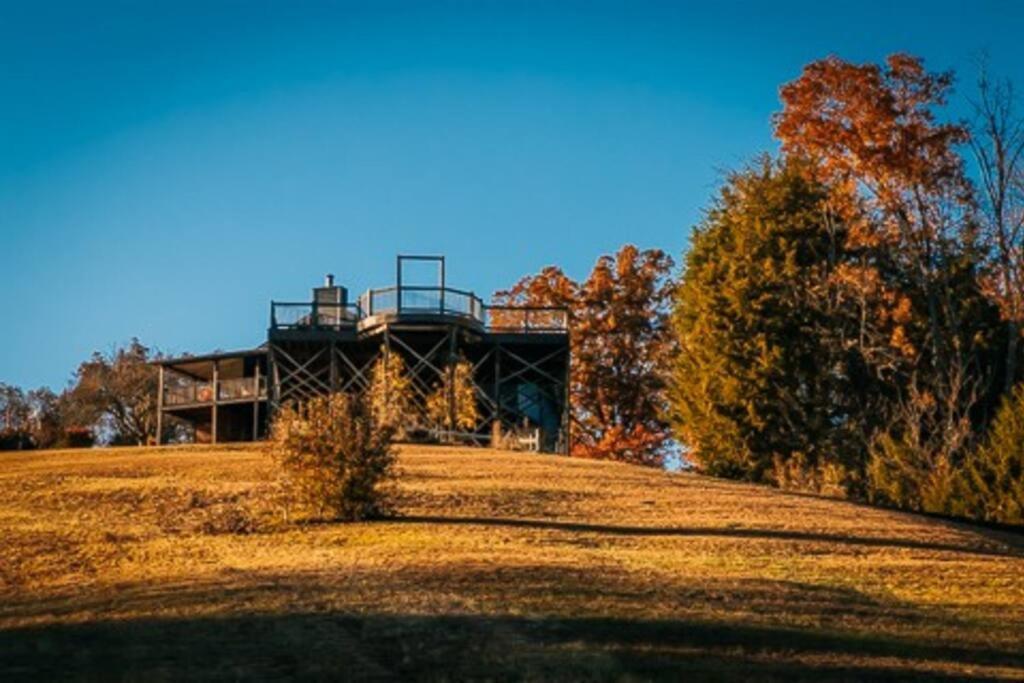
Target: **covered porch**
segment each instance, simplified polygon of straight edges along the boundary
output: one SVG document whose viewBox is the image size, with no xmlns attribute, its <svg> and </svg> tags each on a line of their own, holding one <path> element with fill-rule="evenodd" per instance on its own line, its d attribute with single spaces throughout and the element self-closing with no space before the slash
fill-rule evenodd
<svg viewBox="0 0 1024 683">
<path fill-rule="evenodd" d="M 160 359 L 155 362 L 159 372 L 158 403 L 158 435 L 163 435 L 163 421 L 168 415 L 183 420 L 193 428 L 196 443 L 212 443 L 257 440 L 265 436 L 267 417 L 266 349 L 261 348 L 240 351 Z"/>
</svg>

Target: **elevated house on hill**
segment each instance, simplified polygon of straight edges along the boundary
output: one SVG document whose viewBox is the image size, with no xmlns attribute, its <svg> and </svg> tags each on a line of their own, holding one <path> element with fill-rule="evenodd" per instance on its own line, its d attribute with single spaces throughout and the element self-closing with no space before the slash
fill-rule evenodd
<svg viewBox="0 0 1024 683">
<path fill-rule="evenodd" d="M 378 359 L 401 355 L 408 370 L 418 433 L 428 438 L 440 437 L 479 443 L 491 442 L 497 434 L 530 434 L 536 450 L 566 452 L 570 440 L 568 401 L 569 344 L 567 311 L 559 308 L 498 306 L 485 304 L 475 293 L 446 286 L 444 256 L 397 256 L 396 284 L 366 291 L 355 300 L 329 274 L 306 302 L 271 302 L 266 342 L 251 350 L 159 359 L 158 412 L 161 422 L 170 415 L 192 424 L 197 441 L 211 443 L 265 439 L 274 412 L 286 403 L 338 391 L 362 391 L 370 385 L 370 371 Z M 474 428 L 442 433 L 428 418 L 427 398 L 463 358 L 470 364 L 479 420 Z M 436 281 L 426 284 L 409 281 L 406 271 L 416 265 L 436 268 Z"/>
</svg>

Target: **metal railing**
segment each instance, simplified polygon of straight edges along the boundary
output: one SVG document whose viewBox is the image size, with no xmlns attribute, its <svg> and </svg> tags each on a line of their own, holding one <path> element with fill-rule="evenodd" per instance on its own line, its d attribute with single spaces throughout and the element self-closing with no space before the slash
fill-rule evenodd
<svg viewBox="0 0 1024 683">
<path fill-rule="evenodd" d="M 168 406 L 199 404 L 212 404 L 214 396 L 214 382 L 184 382 L 171 386 L 166 386 L 164 392 L 164 404 Z M 258 383 L 255 377 L 244 377 L 221 380 L 217 381 L 217 401 L 229 401 L 259 398 L 265 398 L 267 394 L 266 377 L 260 377 Z"/>
<path fill-rule="evenodd" d="M 568 312 L 565 308 L 498 305 L 488 305 L 472 292 L 446 287 L 404 286 L 369 289 L 361 295 L 356 303 L 340 304 L 271 302 L 271 328 L 277 330 L 312 329 L 338 330 L 355 328 L 362 319 L 379 315 L 437 315 L 469 319 L 492 331 L 531 333 L 565 333 L 568 329 Z"/>
<path fill-rule="evenodd" d="M 258 384 L 255 377 L 245 377 L 222 380 L 218 381 L 218 400 L 225 401 L 244 399 L 248 399 L 266 396 L 266 381 L 265 377 L 260 377 Z"/>
<path fill-rule="evenodd" d="M 335 330 L 349 328 L 354 328 L 358 321 L 363 317 L 358 304 L 336 304 L 316 302 L 306 303 L 282 302 L 271 302 L 271 328 L 276 329 L 330 329 Z"/>
<path fill-rule="evenodd" d="M 499 332 L 554 333 L 568 331 L 569 325 L 568 309 L 556 307 L 533 307 L 494 305 L 486 307 L 487 317 L 485 322 L 489 330 Z"/>
<path fill-rule="evenodd" d="M 171 386 L 165 387 L 164 400 L 164 405 L 179 405 L 201 403 L 210 403 L 213 399 L 213 386 L 212 382 L 190 382 Z"/>
<path fill-rule="evenodd" d="M 431 314 L 468 317 L 483 323 L 483 312 L 485 305 L 474 293 L 447 287 L 405 286 L 394 286 L 368 290 L 359 299 L 360 308 L 366 316 L 385 314 Z"/>
</svg>

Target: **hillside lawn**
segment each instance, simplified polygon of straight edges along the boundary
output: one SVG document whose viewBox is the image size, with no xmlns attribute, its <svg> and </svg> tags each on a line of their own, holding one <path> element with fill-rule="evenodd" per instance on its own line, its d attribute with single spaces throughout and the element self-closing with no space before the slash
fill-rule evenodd
<svg viewBox="0 0 1024 683">
<path fill-rule="evenodd" d="M 407 447 L 402 450 L 396 518 L 362 523 L 285 524 L 273 497 L 272 468 L 260 445 L 0 454 L 0 680 L 75 678 L 177 679 L 294 677 L 355 679 L 504 680 L 695 680 L 723 678 L 838 680 L 939 678 L 1024 679 L 1024 536 L 750 485 L 609 463 L 478 449 Z"/>
</svg>

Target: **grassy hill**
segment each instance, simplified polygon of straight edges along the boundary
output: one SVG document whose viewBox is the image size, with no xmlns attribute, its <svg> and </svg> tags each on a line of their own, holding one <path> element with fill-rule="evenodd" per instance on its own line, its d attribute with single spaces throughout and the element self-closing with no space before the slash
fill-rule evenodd
<svg viewBox="0 0 1024 683">
<path fill-rule="evenodd" d="M 284 525 L 261 504 L 271 489 L 269 463 L 256 447 L 191 447 L 12 454 L 0 455 L 0 680 L 75 676 L 132 679 L 239 677 L 570 679 L 627 680 L 735 677 L 770 679 L 958 678 L 1024 679 L 1024 537 L 915 516 L 684 474 L 670 474 L 623 465 L 470 449 L 405 448 L 396 519 L 356 524 Z"/>
</svg>

